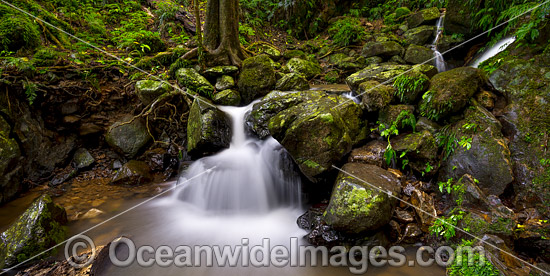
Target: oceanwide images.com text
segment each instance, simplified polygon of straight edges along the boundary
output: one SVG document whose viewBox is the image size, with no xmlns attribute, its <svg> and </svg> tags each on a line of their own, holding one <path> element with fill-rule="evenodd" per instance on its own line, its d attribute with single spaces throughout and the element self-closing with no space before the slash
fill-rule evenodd
<svg viewBox="0 0 550 276">
<path fill-rule="evenodd" d="M 130 238 L 122 237 L 111 242 L 108 249 L 110 261 L 117 267 L 126 267 L 136 264 L 143 267 L 157 266 L 164 267 L 174 266 L 179 267 L 270 267 L 295 267 L 318 266 L 347 267 L 352 274 L 364 274 L 370 266 L 378 267 L 387 266 L 400 267 L 405 265 L 426 267 L 436 265 L 445 267 L 453 262 L 458 255 L 457 261 L 479 266 L 485 264 L 484 251 L 483 247 L 459 247 L 455 249 L 445 246 L 434 248 L 425 246 L 417 248 L 415 254 L 405 253 L 405 248 L 401 246 L 394 246 L 387 248 L 380 246 L 354 246 L 350 248 L 339 246 L 329 248 L 322 246 L 300 245 L 297 237 L 290 238 L 289 245 L 272 245 L 270 239 L 263 238 L 260 244 L 252 244 L 250 240 L 246 238 L 241 239 L 241 243 L 234 245 L 162 245 L 155 247 L 148 245 L 137 246 Z M 82 267 L 91 263 L 96 252 L 93 242 L 88 236 L 80 235 L 72 238 L 65 246 L 65 257 L 74 267 Z M 92 254 L 84 258 L 75 253 L 81 249 L 91 249 Z M 479 254 L 480 258 L 474 258 L 474 254 Z"/>
</svg>

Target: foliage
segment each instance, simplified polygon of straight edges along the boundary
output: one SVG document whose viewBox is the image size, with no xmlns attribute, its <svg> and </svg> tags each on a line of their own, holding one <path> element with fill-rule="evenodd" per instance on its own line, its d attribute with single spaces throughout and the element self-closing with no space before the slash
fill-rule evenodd
<svg viewBox="0 0 550 276">
<path fill-rule="evenodd" d="M 248 45 L 249 43 L 247 39 L 249 39 L 254 36 L 255 36 L 255 32 L 253 28 L 245 24 L 239 24 L 239 39 L 241 44 L 244 45 Z"/>
<path fill-rule="evenodd" d="M 271 21 L 275 12 L 277 7 L 280 5 L 278 0 L 241 0 L 240 5 L 245 22 L 253 27 L 261 27 L 267 22 Z"/>
<path fill-rule="evenodd" d="M 341 46 L 347 46 L 355 43 L 361 41 L 366 34 L 365 28 L 361 26 L 361 21 L 357 18 L 350 17 L 346 17 L 339 20 L 332 24 L 328 31 L 335 44 Z"/>
<path fill-rule="evenodd" d="M 391 144 L 390 139 L 392 135 L 399 135 L 398 125 L 401 124 L 402 128 L 409 126 L 415 131 L 416 125 L 416 119 L 412 113 L 407 110 L 403 110 L 392 123 L 388 126 L 379 122 L 378 131 L 380 131 L 380 135 L 387 138 L 388 145 L 384 153 L 384 157 L 388 166 L 390 163 L 395 162 L 397 155 Z M 404 165 L 408 164 L 408 159 L 407 161 Z M 404 154 L 399 157 L 403 158 Z"/>
<path fill-rule="evenodd" d="M 404 95 L 405 95 L 422 87 L 427 80 L 423 78 L 418 78 L 404 74 L 399 76 L 395 79 L 393 86 L 396 88 L 395 95 L 399 97 L 400 101 L 403 101 Z"/>
<path fill-rule="evenodd" d="M 30 105 L 32 105 L 37 96 L 36 90 L 37 92 L 37 86 L 35 83 L 27 81 L 23 81 L 23 87 L 25 90 L 25 94 Z"/>
<path fill-rule="evenodd" d="M 22 48 L 34 48 L 40 44 L 40 34 L 38 30 L 37 25 L 32 22 L 26 17 L 22 15 L 9 12 L 6 6 L 0 5 L 0 14 L 4 14 L 0 18 L 0 50 L 12 51 L 16 51 Z"/>
<path fill-rule="evenodd" d="M 453 276 L 475 276 L 479 275 L 488 276 L 495 276 L 500 275 L 499 271 L 483 256 L 481 256 L 479 252 L 471 252 L 471 253 L 464 249 L 460 255 L 456 255 L 452 263 L 447 269 L 448 275 Z M 468 241 L 463 239 L 460 245 L 459 243 L 459 247 L 472 247 L 474 243 L 474 240 Z M 468 256 L 469 254 L 473 254 L 473 256 Z"/>
<path fill-rule="evenodd" d="M 440 130 L 436 138 L 436 140 L 438 143 L 439 147 L 443 147 L 443 160 L 446 160 L 454 151 L 457 144 L 456 134 L 452 131 L 448 125 L 447 125 Z"/>
<path fill-rule="evenodd" d="M 463 196 L 465 192 L 464 185 L 460 184 L 462 180 L 462 177 L 456 184 L 453 180 L 453 178 L 449 178 L 446 182 L 442 182 L 442 181 L 438 182 L 438 183 L 439 190 L 442 194 L 445 190 L 448 194 L 452 194 L 456 196 L 456 202 L 458 206 L 461 206 L 463 201 Z"/>
<path fill-rule="evenodd" d="M 456 209 L 451 212 L 451 215 L 448 217 L 443 217 L 437 218 L 433 225 L 429 227 L 429 230 L 432 235 L 441 236 L 448 240 L 456 236 L 456 229 L 459 221 L 463 219 L 464 212 Z"/>
</svg>

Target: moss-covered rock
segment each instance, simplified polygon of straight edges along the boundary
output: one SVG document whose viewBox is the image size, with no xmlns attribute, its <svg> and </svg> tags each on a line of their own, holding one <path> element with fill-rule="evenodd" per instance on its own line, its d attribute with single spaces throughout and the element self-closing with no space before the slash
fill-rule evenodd
<svg viewBox="0 0 550 276">
<path fill-rule="evenodd" d="M 227 75 L 224 75 L 220 77 L 219 76 L 216 82 L 215 87 L 217 91 L 220 91 L 232 88 L 235 86 L 235 82 L 233 78 L 231 76 Z"/>
<path fill-rule="evenodd" d="M 395 11 L 395 18 L 398 18 L 396 19 L 409 15 L 411 13 L 410 9 L 409 9 L 406 7 L 398 7 Z"/>
<path fill-rule="evenodd" d="M 485 2 L 481 1 L 466 2 L 459 0 L 449 0 L 447 6 L 445 17 L 445 28 L 446 32 L 451 33 L 463 34 L 467 39 L 477 34 L 481 31 L 480 27 L 477 24 L 472 16 L 480 9 L 480 5 Z"/>
<path fill-rule="evenodd" d="M 277 61 L 278 60 L 283 56 L 281 52 L 278 49 L 271 45 L 260 43 L 262 44 L 256 44 L 248 49 L 258 54 L 265 54 L 269 56 L 272 59 Z"/>
<path fill-rule="evenodd" d="M 215 78 L 220 77 L 224 75 L 232 75 L 236 74 L 239 70 L 239 68 L 235 66 L 214 66 L 216 67 L 207 68 L 204 73 L 205 76 L 209 78 Z"/>
<path fill-rule="evenodd" d="M 338 161 L 349 152 L 354 144 L 365 136 L 363 124 L 361 117 L 362 112 L 359 105 L 341 96 L 328 94 L 320 91 L 311 91 L 286 93 L 275 91 L 269 94 L 260 102 L 256 104 L 251 112 L 247 116 L 246 121 L 252 132 L 263 138 L 271 135 L 287 149 L 299 166 L 302 172 L 312 180 L 317 181 L 316 177 L 331 168 L 332 164 Z"/>
<path fill-rule="evenodd" d="M 275 89 L 277 90 L 284 91 L 295 91 L 308 90 L 310 87 L 309 83 L 305 77 L 297 73 L 288 73 L 290 74 L 285 74 L 282 78 L 277 81 Z"/>
<path fill-rule="evenodd" d="M 393 85 L 395 88 L 395 95 L 397 99 L 400 103 L 409 104 L 415 104 L 423 93 L 427 91 L 429 87 L 430 83 L 429 78 L 421 72 L 415 70 L 411 70 L 397 77 L 394 81 Z"/>
<path fill-rule="evenodd" d="M 73 162 L 73 166 L 77 169 L 82 169 L 91 166 L 95 161 L 95 160 L 88 150 L 84 148 L 80 148 L 74 153 Z"/>
<path fill-rule="evenodd" d="M 240 104 L 241 100 L 240 94 L 236 90 L 228 89 L 216 93 L 213 98 L 213 102 L 220 105 L 238 106 Z"/>
<path fill-rule="evenodd" d="M 67 217 L 65 209 L 55 204 L 48 195 L 43 195 L 32 203 L 32 204 L 7 230 L 0 234 L 0 269 L 15 265 L 20 262 L 24 261 L 45 250 L 63 241 L 66 234 L 66 230 L 64 226 L 67 222 Z M 42 258 L 51 255 L 54 251 L 50 251 L 40 256 Z"/>
<path fill-rule="evenodd" d="M 145 124 L 141 118 L 134 118 L 130 115 L 125 116 L 119 121 L 113 124 L 108 130 L 105 136 L 106 142 L 118 152 L 128 158 L 132 158 L 136 156 L 151 139 L 150 135 Z"/>
<path fill-rule="evenodd" d="M 422 131 L 398 136 L 392 139 L 391 143 L 394 150 L 400 154 L 397 155 L 405 154 L 405 158 L 409 159 L 409 166 L 414 170 L 420 173 L 424 172 L 428 162 L 433 168 L 437 162 L 437 158 L 438 146 L 434 137 L 429 131 Z"/>
<path fill-rule="evenodd" d="M 388 58 L 396 55 L 400 55 L 404 52 L 404 48 L 398 43 L 394 41 L 389 41 L 379 42 L 373 41 L 375 42 L 369 42 L 364 45 L 361 54 L 363 57 L 367 58 L 375 56 L 387 57 Z"/>
<path fill-rule="evenodd" d="M 115 185 L 119 185 L 132 186 L 145 184 L 150 183 L 153 179 L 151 174 L 151 170 L 147 163 L 142 161 L 130 160 L 119 169 L 111 181 L 111 184 Z"/>
<path fill-rule="evenodd" d="M 322 71 L 321 67 L 317 64 L 313 62 L 307 60 L 296 58 L 292 58 L 287 62 L 286 66 L 289 70 L 289 71 L 293 73 L 297 73 L 303 76 L 307 79 L 310 79 L 322 73 Z"/>
<path fill-rule="evenodd" d="M 507 187 L 514 179 L 510 157 L 510 151 L 504 138 L 501 131 L 502 127 L 499 121 L 489 112 L 481 106 L 476 105 L 471 108 L 467 109 L 464 119 L 454 124 L 452 128 L 454 135 L 458 140 L 471 139 L 470 148 L 458 145 L 448 158 L 442 164 L 442 168 L 440 175 L 440 180 L 445 181 L 450 178 L 458 179 L 465 174 L 469 174 L 480 182 L 478 185 L 486 195 L 501 195 Z"/>
<path fill-rule="evenodd" d="M 10 9 L 4 5 L 0 11 L 0 50 L 11 51 L 17 51 L 23 48 L 32 49 L 40 45 L 40 33 L 37 25 L 28 17 L 19 13 L 6 12 L 2 9 Z"/>
<path fill-rule="evenodd" d="M 284 58 L 288 60 L 292 59 L 293 58 L 307 59 L 307 55 L 302 50 L 298 50 L 296 49 L 294 50 L 289 50 L 284 53 Z"/>
<path fill-rule="evenodd" d="M 191 68 L 182 68 L 176 71 L 176 78 L 181 86 L 185 87 L 192 93 L 197 93 L 202 96 L 210 99 L 212 96 L 215 90 L 214 86 L 204 77 L 198 73 L 195 69 Z"/>
<path fill-rule="evenodd" d="M 431 8 L 422 10 L 414 14 L 410 15 L 407 19 L 407 24 L 409 28 L 414 28 L 421 25 L 432 25 L 441 15 L 439 10 L 436 6 Z"/>
<path fill-rule="evenodd" d="M 165 93 L 168 93 L 173 90 L 169 83 L 165 82 L 150 80 L 141 80 L 136 83 L 136 93 L 138 97 L 144 105 L 148 105 L 154 101 L 160 96 Z"/>
<path fill-rule="evenodd" d="M 412 67 L 414 71 L 417 71 L 426 75 L 430 79 L 435 76 L 438 72 L 437 68 L 435 66 L 427 64 L 417 64 L 419 65 L 415 65 Z"/>
<path fill-rule="evenodd" d="M 356 178 L 342 172 L 339 173 L 335 183 L 331 198 L 324 217 L 325 221 L 335 229 L 346 233 L 355 234 L 379 229 L 388 223 L 391 219 L 397 200 L 387 194 L 390 193 L 394 196 L 399 196 L 401 189 L 400 182 L 394 175 L 379 167 L 371 165 L 356 163 L 348 163 L 343 166 L 342 170 L 357 177 Z"/>
<path fill-rule="evenodd" d="M 433 26 L 421 26 L 419 27 L 413 28 L 406 31 L 404 34 L 405 39 L 407 43 L 411 44 L 420 45 L 424 45 L 430 42 L 434 37 L 435 32 L 437 27 Z"/>
<path fill-rule="evenodd" d="M 18 162 L 21 156 L 21 152 L 18 144 L 16 140 L 10 137 L 11 130 L 11 126 L 6 122 L 2 116 L 0 116 L 0 189 L 0 203 L 4 203 L 10 199 L 20 191 L 20 184 L 17 176 L 18 166 Z"/>
<path fill-rule="evenodd" d="M 329 83 L 338 83 L 340 79 L 340 75 L 338 71 L 336 70 L 332 70 L 330 71 L 329 71 L 325 74 L 324 79 L 326 81 Z"/>
<path fill-rule="evenodd" d="M 348 159 L 348 162 L 353 163 L 361 163 L 374 165 L 379 167 L 383 167 L 386 164 L 384 156 L 388 143 L 386 141 L 374 140 L 361 147 L 353 149 Z"/>
<path fill-rule="evenodd" d="M 431 79 L 431 83 L 428 91 L 424 94 L 420 103 L 420 110 L 423 116 L 436 121 L 444 119 L 445 117 L 463 110 L 471 99 L 487 82 L 486 78 L 480 70 L 469 67 L 461 67 L 440 73 L 436 75 Z"/>
<path fill-rule="evenodd" d="M 376 81 L 367 81 L 360 84 L 357 93 L 362 96 L 361 103 L 365 111 L 369 112 L 373 112 L 381 110 L 385 107 L 391 102 L 393 98 L 394 90 L 391 86 L 383 85 Z"/>
<path fill-rule="evenodd" d="M 346 78 L 346 83 L 353 91 L 357 91 L 360 84 L 366 81 L 373 80 L 377 81 L 382 83 L 399 75 L 403 73 L 412 67 L 408 65 L 396 65 L 386 64 L 384 65 L 371 65 L 351 75 Z"/>
<path fill-rule="evenodd" d="M 410 45 L 407 49 L 405 53 L 404 59 L 407 63 L 416 64 L 420 64 L 425 62 L 433 58 L 434 54 L 434 52 L 430 49 L 426 47 L 417 45 Z"/>
<path fill-rule="evenodd" d="M 387 127 L 391 126 L 391 124 L 397 120 L 399 116 L 402 112 L 408 112 L 413 115 L 415 108 L 413 105 L 389 105 L 384 108 L 379 112 L 378 121 L 382 124 L 383 124 Z M 398 127 L 402 126 L 398 123 Z"/>
<path fill-rule="evenodd" d="M 226 114 L 215 106 L 208 100 L 201 97 L 196 97 L 190 110 L 187 128 L 187 149 L 190 154 L 196 156 L 202 156 L 210 153 L 214 153 L 222 149 L 228 148 L 231 140 L 231 124 L 230 120 Z"/>
<path fill-rule="evenodd" d="M 266 55 L 254 56 L 243 61 L 242 67 L 242 71 L 239 77 L 238 84 L 240 94 L 241 92 L 242 104 L 248 104 L 258 96 L 262 96 L 268 93 L 275 86 L 276 82 L 275 70 L 272 65 L 273 61 Z"/>
</svg>

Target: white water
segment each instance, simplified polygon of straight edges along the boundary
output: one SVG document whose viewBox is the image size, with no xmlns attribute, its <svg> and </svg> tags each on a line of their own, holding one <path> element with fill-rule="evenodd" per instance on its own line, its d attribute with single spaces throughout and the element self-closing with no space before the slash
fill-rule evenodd
<svg viewBox="0 0 550 276">
<path fill-rule="evenodd" d="M 360 104 L 361 102 L 359 97 L 355 95 L 355 93 L 351 91 L 349 92 L 342 93 L 342 96 L 349 99 L 353 100 L 355 103 Z"/>
<path fill-rule="evenodd" d="M 470 66 L 476 68 L 483 62 L 503 51 L 511 44 L 517 39 L 514 37 L 508 37 L 503 39 L 498 42 L 493 46 L 491 48 L 487 49 L 472 62 Z"/>
<path fill-rule="evenodd" d="M 434 62 L 438 72 L 443 72 L 447 70 L 447 66 L 443 56 L 438 50 L 437 46 L 440 39 L 443 33 L 444 14 L 438 20 L 436 24 L 437 29 L 436 31 L 436 35 L 431 47 L 434 52 Z"/>
</svg>

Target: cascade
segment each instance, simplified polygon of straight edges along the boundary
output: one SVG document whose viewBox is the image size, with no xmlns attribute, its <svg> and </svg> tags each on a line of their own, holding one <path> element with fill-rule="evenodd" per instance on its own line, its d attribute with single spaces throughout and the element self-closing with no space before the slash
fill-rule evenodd
<svg viewBox="0 0 550 276">
<path fill-rule="evenodd" d="M 434 52 L 434 62 L 438 72 L 443 72 L 447 70 L 447 66 L 443 56 L 438 50 L 437 46 L 440 39 L 442 37 L 443 31 L 444 15 L 442 15 L 438 20 L 436 24 L 437 29 L 435 38 L 431 46 L 431 48 Z"/>
</svg>

